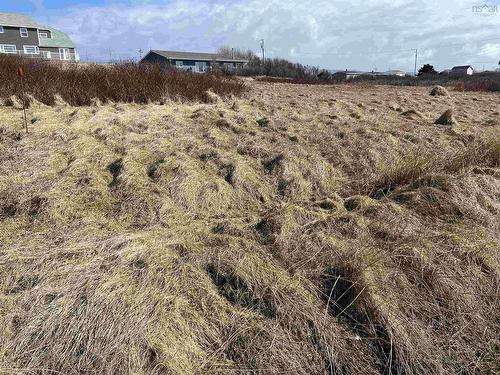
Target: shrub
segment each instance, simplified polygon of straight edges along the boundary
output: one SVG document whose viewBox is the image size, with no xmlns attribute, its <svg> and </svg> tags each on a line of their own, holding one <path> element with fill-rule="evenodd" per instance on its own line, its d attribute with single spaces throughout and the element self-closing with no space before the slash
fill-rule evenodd
<svg viewBox="0 0 500 375">
<path fill-rule="evenodd" d="M 64 101 L 71 105 L 78 106 L 90 105 L 95 98 L 104 103 L 108 101 L 144 103 L 151 101 L 159 101 L 167 97 L 174 99 L 191 100 L 203 100 L 205 93 L 209 90 L 222 97 L 227 97 L 231 95 L 241 95 L 245 90 L 244 83 L 232 77 L 212 74 L 197 74 L 163 69 L 158 65 L 140 65 L 129 63 L 109 66 L 93 64 L 89 65 L 64 65 L 37 60 L 24 60 L 18 57 L 6 56 L 0 56 L 0 96 L 5 99 L 13 95 L 21 96 L 21 82 L 16 76 L 17 68 L 22 65 L 25 72 L 24 85 L 26 94 L 45 104 L 54 105 L 56 95 L 60 95 Z"/>
<path fill-rule="evenodd" d="M 427 75 L 437 74 L 438 72 L 434 69 L 433 65 L 427 64 L 425 64 L 419 69 L 418 74 L 420 76 L 428 74 Z"/>
<path fill-rule="evenodd" d="M 464 86 L 464 82 L 462 81 L 455 81 L 457 82 L 453 82 L 451 86 L 452 86 L 454 91 L 463 92 L 465 91 Z"/>
<path fill-rule="evenodd" d="M 316 81 L 322 82 L 331 80 L 331 74 L 326 70 L 311 66 L 306 66 L 299 63 L 294 63 L 284 59 L 275 58 L 273 59 L 267 59 L 263 62 L 259 57 L 251 57 L 248 64 L 237 72 L 239 75 L 248 76 L 262 76 L 286 78 L 297 80 Z M 308 82 L 300 82 L 304 84 Z"/>
<path fill-rule="evenodd" d="M 495 92 L 500 92 L 500 80 L 497 80 L 484 78 L 482 79 L 467 81 L 463 83 L 463 87 L 464 91 L 472 91 Z"/>
</svg>

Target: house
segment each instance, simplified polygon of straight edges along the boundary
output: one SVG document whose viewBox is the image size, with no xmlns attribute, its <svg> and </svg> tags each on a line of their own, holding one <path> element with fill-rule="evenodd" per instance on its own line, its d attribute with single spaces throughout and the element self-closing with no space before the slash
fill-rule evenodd
<svg viewBox="0 0 500 375">
<path fill-rule="evenodd" d="M 474 73 L 474 69 L 469 65 L 465 65 L 467 66 L 456 66 L 451 69 L 450 74 L 451 75 L 471 75 Z"/>
<path fill-rule="evenodd" d="M 158 63 L 165 67 L 172 67 L 177 69 L 199 73 L 207 72 L 216 68 L 224 70 L 234 70 L 247 64 L 249 60 L 228 58 L 216 54 L 210 53 L 186 52 L 151 50 L 141 59 L 140 63 Z"/>
<path fill-rule="evenodd" d="M 386 72 L 380 72 L 372 71 L 370 72 L 350 70 L 343 71 L 339 71 L 333 74 L 335 77 L 344 79 L 349 80 L 361 77 L 386 77 L 390 76 L 395 77 L 402 77 L 406 76 L 406 72 L 399 70 L 390 70 Z"/>
<path fill-rule="evenodd" d="M 406 76 L 406 72 L 399 70 L 389 70 L 389 71 L 382 73 L 379 75 L 386 76 L 393 76 L 404 77 Z"/>
<path fill-rule="evenodd" d="M 44 26 L 37 23 L 30 17 L 26 15 L 14 13 L 0 13 L 0 53 L 20 55 L 24 57 L 54 60 L 78 61 L 79 59 L 75 46 L 69 37 L 64 33 L 49 26 Z"/>
<path fill-rule="evenodd" d="M 344 71 L 338 71 L 333 74 L 333 75 L 336 79 L 349 80 L 357 78 L 361 76 L 362 75 L 367 75 L 368 73 L 360 71 L 348 70 L 347 69 Z"/>
</svg>

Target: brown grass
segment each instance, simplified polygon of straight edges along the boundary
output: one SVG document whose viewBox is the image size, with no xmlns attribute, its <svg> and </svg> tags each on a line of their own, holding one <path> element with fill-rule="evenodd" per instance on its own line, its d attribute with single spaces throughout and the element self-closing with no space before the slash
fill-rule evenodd
<svg viewBox="0 0 500 375">
<path fill-rule="evenodd" d="M 453 110 L 451 109 L 447 109 L 437 120 L 436 118 L 435 124 L 442 125 L 456 125 L 457 123 L 454 117 Z"/>
<path fill-rule="evenodd" d="M 432 96 L 449 96 L 449 94 L 445 87 L 439 86 L 434 86 L 430 92 L 431 97 Z"/>
<path fill-rule="evenodd" d="M 218 100 L 211 92 L 204 103 L 169 101 L 154 104 L 118 103 L 76 107 L 58 101 L 50 107 L 34 101 L 29 111 L 30 134 L 23 133 L 21 110 L 0 105 L 0 374 L 9 374 L 256 374 L 400 374 L 465 375 L 498 373 L 500 260 L 500 127 L 492 120 L 499 98 L 492 93 L 454 93 L 453 98 L 430 99 L 427 88 L 280 85 L 249 81 L 249 97 Z M 433 125 L 432 119 L 453 105 L 459 123 L 452 128 Z M 423 116 L 401 116 L 411 108 Z"/>
<path fill-rule="evenodd" d="M 60 96 L 64 101 L 73 106 L 87 106 L 98 101 L 103 104 L 107 102 L 146 103 L 153 101 L 159 102 L 168 99 L 177 99 L 195 101 L 207 101 L 207 90 L 223 97 L 228 97 L 232 95 L 240 95 L 246 90 L 243 82 L 228 76 L 201 74 L 194 74 L 172 70 L 164 71 L 157 65 L 120 64 L 111 66 L 95 65 L 79 65 L 73 64 L 63 65 L 35 60 L 22 60 L 21 58 L 2 55 L 0 59 L 0 74 L 3 78 L 0 84 L 0 99 L 9 100 L 13 95 L 22 98 L 21 84 L 20 79 L 16 76 L 17 68 L 23 65 L 25 73 L 24 86 L 27 97 L 25 99 L 28 103 L 30 97 L 47 105 L 53 105 L 56 101 L 56 97 Z"/>
<path fill-rule="evenodd" d="M 450 75 L 424 75 L 416 77 L 410 76 L 401 77 L 397 76 L 377 76 L 363 75 L 353 79 L 348 79 L 341 72 L 332 75 L 327 79 L 321 77 L 325 76 L 312 74 L 302 77 L 292 77 L 256 76 L 255 79 L 262 82 L 274 83 L 297 84 L 322 85 L 334 85 L 341 84 L 354 85 L 368 88 L 374 85 L 415 86 L 434 86 L 429 95 L 436 96 L 449 96 L 449 94 L 444 86 L 451 88 L 455 91 L 482 92 L 496 92 L 500 91 L 500 74 L 495 72 L 477 73 L 471 76 L 461 77 Z"/>
</svg>

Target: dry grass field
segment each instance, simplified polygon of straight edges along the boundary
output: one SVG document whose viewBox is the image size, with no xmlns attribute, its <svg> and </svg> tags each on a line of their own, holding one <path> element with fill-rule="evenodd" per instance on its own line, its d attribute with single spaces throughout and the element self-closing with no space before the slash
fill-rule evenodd
<svg viewBox="0 0 500 375">
<path fill-rule="evenodd" d="M 248 81 L 249 90 L 243 97 L 221 99 L 211 94 L 212 103 L 170 101 L 146 104 L 98 103 L 87 107 L 71 107 L 59 98 L 53 106 L 33 102 L 28 112 L 30 134 L 23 133 L 22 112 L 13 100 L 0 107 L 0 374 L 159 374 L 499 374 L 500 362 L 500 95 L 495 93 L 467 93 L 451 91 L 446 96 L 430 96 L 430 89 L 358 85 L 308 86 Z M 450 126 L 434 123 L 449 108 L 453 113 Z"/>
</svg>

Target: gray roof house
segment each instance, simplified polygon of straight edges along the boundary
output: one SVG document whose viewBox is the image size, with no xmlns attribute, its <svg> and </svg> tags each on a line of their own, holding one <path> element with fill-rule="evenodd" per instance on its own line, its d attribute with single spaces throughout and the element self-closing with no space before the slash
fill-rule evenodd
<svg viewBox="0 0 500 375">
<path fill-rule="evenodd" d="M 357 78 L 362 77 L 402 77 L 406 76 L 406 72 L 399 70 L 391 70 L 384 72 L 377 72 L 373 71 L 371 72 L 348 70 L 343 71 L 339 71 L 333 74 L 337 77 L 342 78 L 349 80 Z"/>
<path fill-rule="evenodd" d="M 451 75 L 471 75 L 475 72 L 474 71 L 473 67 L 469 65 L 464 65 L 466 66 L 456 66 L 451 69 L 450 74 Z"/>
<path fill-rule="evenodd" d="M 369 73 L 361 71 L 349 70 L 346 69 L 345 71 L 338 71 L 334 73 L 334 76 L 337 78 L 344 79 L 348 79 L 346 80 L 357 78 L 363 75 L 367 75 Z"/>
<path fill-rule="evenodd" d="M 248 63 L 249 60 L 228 58 L 217 54 L 211 53 L 185 52 L 173 51 L 151 50 L 141 59 L 140 63 L 157 63 L 168 68 L 176 68 L 181 70 L 190 71 L 198 73 L 202 73 L 210 71 L 216 68 L 224 70 L 234 70 Z"/>
<path fill-rule="evenodd" d="M 406 72 L 399 70 L 390 70 L 383 73 L 381 73 L 381 75 L 386 76 L 397 76 L 402 77 L 406 76 Z"/>
<path fill-rule="evenodd" d="M 10 13 L 0 13 L 0 53 L 5 54 L 15 54 L 30 58 L 39 58 L 53 60 L 75 61 L 79 60 L 74 44 L 66 34 L 49 26 L 40 25 L 30 17 L 24 14 Z"/>
</svg>

